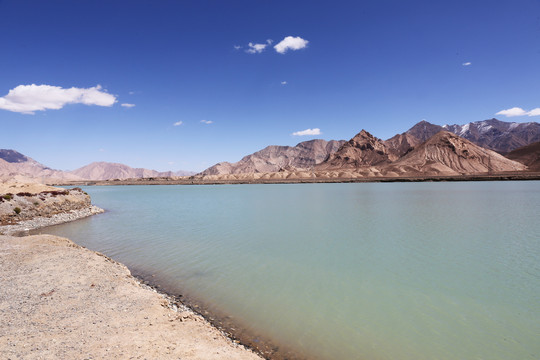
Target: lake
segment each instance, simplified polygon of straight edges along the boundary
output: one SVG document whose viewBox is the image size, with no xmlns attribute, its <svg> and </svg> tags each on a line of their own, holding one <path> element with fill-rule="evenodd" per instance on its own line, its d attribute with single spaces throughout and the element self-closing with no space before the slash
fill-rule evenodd
<svg viewBox="0 0 540 360">
<path fill-rule="evenodd" d="M 539 359 L 540 353 L 540 181 L 481 182 L 316 184 L 85 187 L 94 204 L 108 210 L 104 214 L 38 231 L 67 237 L 81 245 L 103 253 L 125 264 L 135 273 L 144 274 L 168 290 L 198 301 L 209 312 L 228 319 L 252 337 L 253 342 L 269 340 L 279 348 L 311 359 Z"/>
</svg>

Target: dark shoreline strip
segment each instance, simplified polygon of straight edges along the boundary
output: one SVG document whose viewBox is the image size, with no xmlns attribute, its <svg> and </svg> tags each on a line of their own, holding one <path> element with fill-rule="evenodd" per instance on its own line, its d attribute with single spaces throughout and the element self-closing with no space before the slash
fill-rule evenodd
<svg viewBox="0 0 540 360">
<path fill-rule="evenodd" d="M 183 306 L 188 308 L 195 313 L 201 316 L 214 327 L 222 332 L 233 341 L 238 343 L 251 350 L 268 360 L 308 360 L 306 356 L 280 345 L 268 338 L 254 333 L 240 325 L 238 322 L 234 322 L 231 317 L 211 310 L 210 306 L 206 305 L 204 302 L 186 295 L 181 294 L 176 290 L 172 290 L 167 285 L 162 285 L 156 280 L 155 276 L 132 267 L 128 267 L 134 277 L 143 284 L 152 288 L 159 293 L 163 294 L 179 307 Z"/>
<path fill-rule="evenodd" d="M 395 182 L 452 182 L 475 181 L 527 181 L 540 180 L 540 173 L 526 173 L 488 174 L 451 176 L 397 177 L 371 177 L 349 178 L 313 178 L 291 179 L 224 180 L 186 179 L 160 178 L 149 178 L 117 180 L 95 181 L 81 181 L 49 184 L 55 186 L 99 186 L 108 185 L 112 186 L 117 185 L 221 185 L 244 184 L 297 184 L 320 183 L 372 183 Z"/>
</svg>

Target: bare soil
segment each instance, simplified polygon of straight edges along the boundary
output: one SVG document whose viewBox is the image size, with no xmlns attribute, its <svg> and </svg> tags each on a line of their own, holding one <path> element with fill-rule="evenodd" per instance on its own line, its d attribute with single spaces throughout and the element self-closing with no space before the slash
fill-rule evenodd
<svg viewBox="0 0 540 360">
<path fill-rule="evenodd" d="M 144 359 L 261 359 L 258 355 L 231 340 L 201 317 L 181 305 L 173 303 L 171 299 L 142 284 L 133 277 L 127 268 L 103 255 L 79 246 L 67 239 L 49 235 L 38 235 L 25 237 L 0 236 L 0 341 L 0 359 L 103 359 L 107 358 Z"/>
</svg>

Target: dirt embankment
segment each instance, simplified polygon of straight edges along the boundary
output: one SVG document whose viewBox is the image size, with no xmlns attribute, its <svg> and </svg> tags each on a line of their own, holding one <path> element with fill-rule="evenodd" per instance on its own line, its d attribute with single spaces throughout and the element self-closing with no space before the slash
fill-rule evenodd
<svg viewBox="0 0 540 360">
<path fill-rule="evenodd" d="M 0 184 L 0 233 L 8 234 L 23 230 L 36 228 L 71 221 L 97 213 L 103 212 L 103 210 L 96 207 L 92 206 L 90 196 L 79 188 L 67 189 L 56 188 L 38 184 Z"/>
<path fill-rule="evenodd" d="M 200 316 L 135 280 L 126 267 L 100 254 L 78 246 L 67 239 L 49 235 L 18 237 L 0 236 L 0 324 L 0 358 L 5 359 L 183 359 L 261 359 L 257 355 L 229 339 Z"/>
</svg>

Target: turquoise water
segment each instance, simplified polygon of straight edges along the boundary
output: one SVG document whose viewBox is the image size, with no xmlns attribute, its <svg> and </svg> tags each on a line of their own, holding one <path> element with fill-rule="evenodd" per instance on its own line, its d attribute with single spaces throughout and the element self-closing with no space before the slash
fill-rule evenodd
<svg viewBox="0 0 540 360">
<path fill-rule="evenodd" d="M 132 186 L 86 187 L 96 205 L 108 209 L 107 213 L 69 224 L 49 228 L 44 231 L 66 236 L 83 246 L 102 252 L 138 271 L 154 274 L 159 280 L 194 298 L 202 299 L 212 310 L 229 316 L 238 324 L 252 332 L 314 359 L 539 359 L 540 352 L 540 182 L 387 183 L 187 186 Z"/>
</svg>

